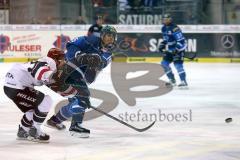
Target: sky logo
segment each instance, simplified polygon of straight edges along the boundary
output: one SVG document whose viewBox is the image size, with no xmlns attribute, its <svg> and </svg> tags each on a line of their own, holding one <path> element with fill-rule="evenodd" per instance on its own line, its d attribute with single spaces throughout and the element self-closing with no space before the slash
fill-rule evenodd
<svg viewBox="0 0 240 160">
<path fill-rule="evenodd" d="M 53 45 L 57 48 L 62 48 L 60 49 L 65 50 L 66 43 L 69 41 L 70 41 L 70 37 L 69 36 L 61 35 L 59 36 L 57 36 L 57 40 L 55 41 L 54 41 Z"/>
<path fill-rule="evenodd" d="M 5 52 L 8 48 L 10 44 L 10 38 L 9 37 L 2 34 L 0 36 L 0 52 L 3 53 L 4 53 L 4 50 Z"/>
</svg>

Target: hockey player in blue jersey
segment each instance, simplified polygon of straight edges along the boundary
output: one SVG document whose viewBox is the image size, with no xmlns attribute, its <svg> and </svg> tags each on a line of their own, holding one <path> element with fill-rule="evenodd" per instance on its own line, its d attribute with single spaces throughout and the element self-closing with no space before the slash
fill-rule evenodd
<svg viewBox="0 0 240 160">
<path fill-rule="evenodd" d="M 66 65 L 63 69 L 63 75 L 61 79 L 65 79 L 63 84 L 57 84 L 57 88 L 62 91 L 56 91 L 64 96 L 76 94 L 73 98 L 69 98 L 69 103 L 61 108 L 58 113 L 52 116 L 47 122 L 48 125 L 61 130 L 66 128 L 62 123 L 62 122 L 72 117 L 72 121 L 69 130 L 72 136 L 81 137 L 88 137 L 91 131 L 81 126 L 85 111 L 86 108 L 91 105 L 89 99 L 90 95 L 88 87 L 88 84 L 91 84 L 95 79 L 98 73 L 110 63 L 112 54 L 111 50 L 114 46 L 116 41 L 117 33 L 115 28 L 107 25 L 108 26 L 103 27 L 100 34 L 100 38 L 93 35 L 79 37 L 67 43 L 66 46 L 67 51 L 65 56 L 66 60 Z M 65 84 L 71 84 L 70 86 Z M 61 89 L 65 87 L 66 85 L 65 89 Z"/>
<path fill-rule="evenodd" d="M 174 24 L 170 15 L 166 13 L 163 17 L 163 25 L 162 30 L 163 40 L 161 43 L 159 47 L 159 51 L 163 54 L 163 59 L 161 63 L 162 66 L 167 76 L 170 81 L 171 82 L 166 84 L 170 84 L 174 86 L 176 85 L 176 81 L 174 75 L 170 66 L 170 62 L 171 64 L 173 62 L 176 69 L 180 78 L 181 82 L 178 86 L 183 88 L 187 87 L 186 74 L 183 66 L 184 58 L 184 54 L 186 47 L 185 39 L 180 28 L 175 24 Z"/>
</svg>

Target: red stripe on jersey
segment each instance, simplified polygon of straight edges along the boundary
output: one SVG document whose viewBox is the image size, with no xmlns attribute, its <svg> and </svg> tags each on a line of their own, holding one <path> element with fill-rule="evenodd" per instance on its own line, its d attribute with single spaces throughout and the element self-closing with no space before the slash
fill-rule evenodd
<svg viewBox="0 0 240 160">
<path fill-rule="evenodd" d="M 71 95 L 78 90 L 74 89 L 76 88 L 71 87 L 71 90 L 68 92 L 64 92 L 63 91 L 62 96 L 67 96 Z"/>
<path fill-rule="evenodd" d="M 50 69 L 48 66 L 47 68 L 43 68 L 40 72 L 38 76 L 37 75 L 37 80 L 41 80 L 42 79 L 42 75 L 45 74 L 43 73 L 49 71 Z"/>
</svg>

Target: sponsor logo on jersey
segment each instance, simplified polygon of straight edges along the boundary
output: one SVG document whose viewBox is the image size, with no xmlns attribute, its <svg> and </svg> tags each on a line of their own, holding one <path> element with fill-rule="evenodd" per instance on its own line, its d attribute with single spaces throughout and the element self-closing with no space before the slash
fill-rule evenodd
<svg viewBox="0 0 240 160">
<path fill-rule="evenodd" d="M 8 72 L 6 75 L 6 77 L 11 78 L 9 79 L 14 79 L 14 76 L 10 73 Z"/>
<path fill-rule="evenodd" d="M 34 98 L 32 97 L 22 93 L 18 93 L 17 96 L 32 102 L 36 102 L 36 98 Z"/>
<path fill-rule="evenodd" d="M 25 102 L 19 102 L 20 105 L 27 107 L 30 107 L 33 106 Z"/>
<path fill-rule="evenodd" d="M 9 85 L 15 86 L 17 85 L 9 82 L 6 83 Z"/>
<path fill-rule="evenodd" d="M 92 28 L 96 31 L 99 31 L 99 28 L 97 27 Z"/>
</svg>

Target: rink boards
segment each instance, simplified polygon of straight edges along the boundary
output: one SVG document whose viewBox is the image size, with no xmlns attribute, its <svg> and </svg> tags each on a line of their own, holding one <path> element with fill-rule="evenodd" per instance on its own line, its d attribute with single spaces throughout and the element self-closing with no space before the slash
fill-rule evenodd
<svg viewBox="0 0 240 160">
<path fill-rule="evenodd" d="M 86 35 L 89 25 L 0 25 L 0 62 L 24 62 L 39 58 L 46 55 L 49 49 L 55 47 L 65 50 L 66 43 L 76 37 L 82 36 Z M 185 37 L 187 46 L 186 53 L 197 54 L 197 56 L 194 62 L 218 62 L 225 63 L 240 62 L 240 36 L 240 25 L 180 25 Z M 161 35 L 161 25 L 115 25 L 118 32 L 118 40 L 116 44 L 116 48 L 114 50 L 114 54 L 125 54 L 128 58 L 128 62 L 160 62 L 162 54 L 158 52 L 158 47 L 162 40 Z M 190 61 L 187 58 L 186 61 Z"/>
<path fill-rule="evenodd" d="M 195 58 L 194 60 L 190 60 L 186 58 L 185 61 L 186 62 L 206 63 L 240 63 L 240 58 Z M 127 60 L 127 62 L 131 63 L 132 62 L 141 62 L 146 63 L 144 62 L 151 63 L 157 63 L 161 61 L 162 59 L 162 57 L 128 57 Z M 0 58 L 0 63 L 17 62 L 26 62 L 36 59 L 34 58 L 2 58 L 1 60 Z M 115 58 L 114 61 L 119 62 L 124 61 L 120 58 Z"/>
</svg>

